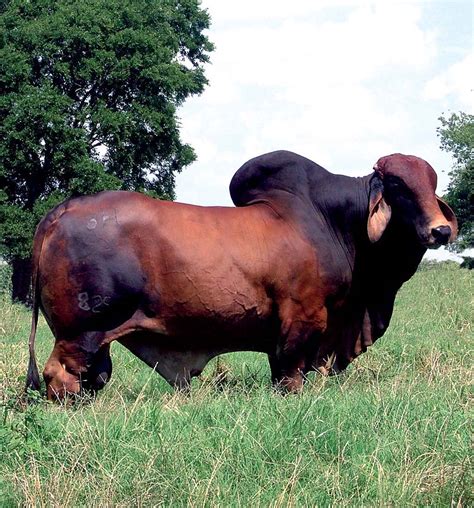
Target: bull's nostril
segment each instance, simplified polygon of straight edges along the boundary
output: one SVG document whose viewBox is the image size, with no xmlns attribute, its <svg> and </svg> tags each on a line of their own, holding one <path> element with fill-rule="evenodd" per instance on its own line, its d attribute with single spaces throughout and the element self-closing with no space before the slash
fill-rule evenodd
<svg viewBox="0 0 474 508">
<path fill-rule="evenodd" d="M 432 229 L 431 232 L 436 242 L 443 245 L 447 244 L 451 235 L 451 228 L 448 226 L 443 225 Z"/>
</svg>

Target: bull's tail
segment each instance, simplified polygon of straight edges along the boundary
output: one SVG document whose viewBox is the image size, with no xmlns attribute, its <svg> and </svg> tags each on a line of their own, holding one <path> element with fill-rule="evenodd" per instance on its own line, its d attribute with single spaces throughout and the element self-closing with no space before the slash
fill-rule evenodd
<svg viewBox="0 0 474 508">
<path fill-rule="evenodd" d="M 33 266 L 32 282 L 33 300 L 33 308 L 31 330 L 29 340 L 29 360 L 26 381 L 26 389 L 31 389 L 39 391 L 41 383 L 40 382 L 39 372 L 37 366 L 35 351 L 35 341 L 39 312 L 39 298 L 37 286 L 37 277 L 38 267 L 36 263 Z"/>
<path fill-rule="evenodd" d="M 40 260 L 43 244 L 47 231 L 51 225 L 66 209 L 63 202 L 45 216 L 39 224 L 36 231 L 33 243 L 32 268 L 32 289 L 33 307 L 31 328 L 29 340 L 29 360 L 26 381 L 26 389 L 31 389 L 39 391 L 41 386 L 40 378 L 35 353 L 35 344 L 36 332 L 39 314 L 40 301 L 39 278 L 39 270 Z"/>
<path fill-rule="evenodd" d="M 39 314 L 39 306 L 40 294 L 38 286 L 38 277 L 40 256 L 44 239 L 43 222 L 38 225 L 34 240 L 32 262 L 32 293 L 33 305 L 31 329 L 29 339 L 29 360 L 26 381 L 26 389 L 40 390 L 41 383 L 37 366 L 35 351 L 35 342 L 36 332 Z"/>
</svg>

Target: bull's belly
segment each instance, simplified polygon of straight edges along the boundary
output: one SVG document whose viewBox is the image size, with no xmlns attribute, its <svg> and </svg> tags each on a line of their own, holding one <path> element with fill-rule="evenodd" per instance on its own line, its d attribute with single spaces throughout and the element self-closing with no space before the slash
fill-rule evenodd
<svg viewBox="0 0 474 508">
<path fill-rule="evenodd" d="M 160 336 L 142 332 L 128 335 L 118 341 L 140 359 L 163 376 L 170 384 L 180 387 L 186 387 L 191 377 L 198 376 L 212 358 L 225 353 L 247 350 L 262 352 L 268 352 L 265 347 L 261 348 L 254 344 L 248 348 L 242 343 L 233 343 L 223 339 L 220 343 L 205 341 L 195 341 L 191 346 L 183 347 L 179 337 L 174 337 L 174 340 L 167 340 Z"/>
<path fill-rule="evenodd" d="M 156 328 L 152 331 L 162 336 L 159 340 L 166 342 L 172 342 L 175 346 L 183 349 L 197 347 L 203 344 L 226 348 L 230 350 L 252 350 L 263 351 L 267 350 L 269 341 L 275 334 L 276 321 L 272 311 L 271 301 L 246 298 L 242 295 L 236 296 L 224 295 L 220 298 L 214 294 L 208 297 L 196 294 L 188 300 L 179 300 L 169 301 L 162 298 L 155 309 L 148 309 L 147 315 L 156 322 Z"/>
<path fill-rule="evenodd" d="M 277 318 L 274 314 L 272 302 L 265 292 L 263 286 L 254 286 L 248 283 L 242 277 L 238 282 L 222 277 L 197 277 L 175 272 L 174 276 L 156 281 L 154 286 L 144 291 L 148 298 L 138 311 L 139 323 L 137 330 L 126 337 L 119 339 L 122 344 L 148 365 L 156 370 L 171 384 L 180 386 L 187 383 L 189 378 L 200 373 L 211 358 L 224 353 L 242 351 L 270 352 L 274 349 L 278 334 Z"/>
<path fill-rule="evenodd" d="M 211 300 L 201 301 L 197 304 L 194 299 L 192 305 L 190 301 L 171 304 L 162 301 L 156 311 L 148 309 L 136 331 L 118 340 L 139 358 L 162 375 L 172 385 L 184 386 L 189 378 L 200 374 L 210 359 L 224 353 L 243 351 L 251 351 L 269 353 L 275 349 L 278 332 L 277 320 L 272 314 L 270 305 L 254 306 L 241 305 L 222 300 L 213 306 Z"/>
</svg>

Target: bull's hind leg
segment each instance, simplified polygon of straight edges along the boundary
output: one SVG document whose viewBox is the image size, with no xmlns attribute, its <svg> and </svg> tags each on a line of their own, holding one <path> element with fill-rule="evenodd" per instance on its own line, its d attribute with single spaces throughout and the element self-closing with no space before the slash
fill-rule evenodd
<svg viewBox="0 0 474 508">
<path fill-rule="evenodd" d="M 190 387 L 191 378 L 200 374 L 208 362 L 215 354 L 209 351 L 195 351 L 179 350 L 173 347 L 169 343 L 169 338 L 156 334 L 135 333 L 117 340 L 122 344 L 136 356 L 159 373 L 170 385 L 179 390 L 187 391 Z"/>
</svg>

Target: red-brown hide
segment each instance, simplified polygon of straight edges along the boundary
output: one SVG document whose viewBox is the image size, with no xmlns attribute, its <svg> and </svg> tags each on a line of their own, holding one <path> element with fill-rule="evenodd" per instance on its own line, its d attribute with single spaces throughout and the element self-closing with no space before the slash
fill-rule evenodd
<svg viewBox="0 0 474 508">
<path fill-rule="evenodd" d="M 61 398 L 68 393 L 78 393 L 82 388 L 99 389 L 111 378 L 110 343 L 116 339 L 177 387 L 186 388 L 191 377 L 199 374 L 212 356 L 231 351 L 247 350 L 268 353 L 273 380 L 291 391 L 300 390 L 306 371 L 316 369 L 323 373 L 340 370 L 382 334 L 388 325 L 397 289 L 413 273 L 427 245 L 434 242 L 432 229 L 450 226 L 449 236 L 455 237 L 455 216 L 448 218 L 434 194 L 435 181 L 424 160 L 397 160 L 398 155 L 379 160 L 375 175 L 358 180 L 331 174 L 308 160 L 288 152 L 276 152 L 250 161 L 237 172 L 230 187 L 236 207 L 202 207 L 159 201 L 137 193 L 111 192 L 67 201 L 48 214 L 38 228 L 34 246 L 35 307 L 30 345 L 29 386 L 38 387 L 39 383 L 34 356 L 34 337 L 38 307 L 42 310 L 57 340 L 44 371 L 49 398 Z M 402 181 L 415 205 L 405 214 L 405 206 L 390 189 L 390 171 Z M 385 267 L 392 275 L 377 295 L 377 273 Z M 400 264 L 392 252 L 395 247 L 406 262 Z M 413 227 L 410 234 L 403 229 L 411 220 Z"/>
</svg>

